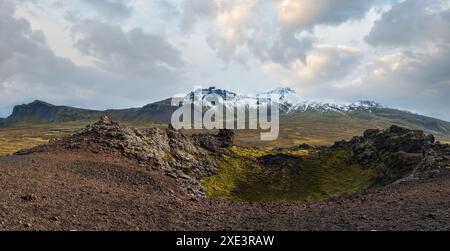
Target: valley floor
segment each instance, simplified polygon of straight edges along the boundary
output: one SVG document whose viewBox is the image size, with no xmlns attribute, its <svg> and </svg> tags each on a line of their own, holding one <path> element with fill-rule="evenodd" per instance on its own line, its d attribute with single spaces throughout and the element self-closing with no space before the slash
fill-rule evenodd
<svg viewBox="0 0 450 251">
<path fill-rule="evenodd" d="M 206 199 L 187 198 L 179 188 L 177 181 L 157 170 L 148 170 L 137 163 L 115 154 L 85 152 L 81 151 L 67 151 L 35 153 L 24 156 L 0 157 L 0 230 L 450 230 L 450 177 L 443 177 L 427 180 L 406 182 L 363 193 L 335 198 L 311 204 L 287 203 L 255 203 Z"/>
</svg>

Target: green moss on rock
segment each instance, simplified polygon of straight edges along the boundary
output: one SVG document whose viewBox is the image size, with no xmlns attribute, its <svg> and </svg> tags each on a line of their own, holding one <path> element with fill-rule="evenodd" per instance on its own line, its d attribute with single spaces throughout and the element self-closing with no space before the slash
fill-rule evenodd
<svg viewBox="0 0 450 251">
<path fill-rule="evenodd" d="M 376 175 L 374 170 L 366 169 L 359 165 L 349 164 L 347 160 L 350 153 L 343 151 L 339 151 L 324 153 L 313 152 L 309 155 L 305 150 L 299 151 L 276 151 L 248 149 L 233 147 L 228 154 L 224 155 L 219 167 L 219 171 L 217 175 L 204 179 L 202 182 L 208 197 L 250 201 L 296 201 L 305 202 L 321 200 L 336 195 L 348 194 L 368 189 L 373 185 L 373 179 Z M 269 161 L 260 161 L 264 159 L 269 160 L 273 158 L 285 158 L 285 161 L 277 159 L 272 166 Z"/>
</svg>

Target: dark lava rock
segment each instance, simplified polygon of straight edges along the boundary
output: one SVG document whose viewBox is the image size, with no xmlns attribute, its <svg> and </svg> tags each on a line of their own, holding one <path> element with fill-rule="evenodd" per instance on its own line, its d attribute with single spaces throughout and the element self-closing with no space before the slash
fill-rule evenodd
<svg viewBox="0 0 450 251">
<path fill-rule="evenodd" d="M 234 131 L 225 129 L 221 130 L 220 130 L 217 136 L 218 139 L 221 143 L 221 147 L 224 148 L 229 148 L 233 146 L 234 139 L 235 135 Z"/>
<path fill-rule="evenodd" d="M 378 183 L 385 184 L 389 184 L 394 182 L 405 177 L 413 172 L 418 166 L 422 160 L 422 154 L 413 153 L 397 152 L 393 153 L 386 158 L 385 157 L 383 165 L 379 168 Z"/>
<path fill-rule="evenodd" d="M 435 170 L 442 169 L 443 166 L 448 166 L 450 162 L 445 162 L 446 156 L 450 156 L 450 146 L 436 143 L 433 135 L 427 135 L 422 131 L 409 129 L 397 126 L 392 126 L 386 130 L 371 129 L 364 132 L 363 136 L 359 137 L 355 137 L 349 141 L 341 141 L 337 142 L 327 150 L 345 149 L 351 152 L 351 161 L 372 168 L 376 168 L 378 175 L 377 180 L 383 185 L 391 183 L 403 178 L 420 176 L 424 170 Z"/>
<path fill-rule="evenodd" d="M 166 129 L 154 128 L 140 130 L 127 127 L 110 120 L 107 116 L 103 116 L 99 121 L 85 128 L 71 136 L 53 141 L 48 144 L 16 153 L 21 155 L 43 151 L 50 148 L 57 149 L 68 149 L 73 150 L 82 149 L 97 153 L 105 151 L 117 151 L 128 158 L 145 164 L 146 167 L 154 169 L 160 169 L 167 173 L 174 173 L 173 177 L 178 177 L 183 180 L 187 184 L 195 184 L 187 186 L 186 191 L 193 191 L 194 195 L 203 195 L 199 181 L 204 177 L 210 176 L 216 173 L 219 154 L 232 145 L 234 136 L 234 132 L 227 130 L 221 130 L 217 135 L 207 134 L 190 136 L 175 130 L 172 126 Z"/>
<path fill-rule="evenodd" d="M 195 144 L 203 148 L 208 150 L 213 153 L 222 153 L 224 149 L 229 148 L 233 145 L 234 137 L 234 132 L 231 130 L 220 130 L 218 134 L 217 135 L 209 134 L 198 134 L 193 136 L 193 140 Z"/>
</svg>

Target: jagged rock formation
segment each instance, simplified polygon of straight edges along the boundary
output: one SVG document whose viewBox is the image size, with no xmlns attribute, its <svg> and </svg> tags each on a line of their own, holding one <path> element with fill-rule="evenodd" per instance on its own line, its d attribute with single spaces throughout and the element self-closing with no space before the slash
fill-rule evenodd
<svg viewBox="0 0 450 251">
<path fill-rule="evenodd" d="M 193 136 L 193 140 L 195 144 L 199 146 L 212 152 L 219 153 L 223 152 L 223 149 L 229 148 L 233 145 L 234 137 L 234 132 L 230 130 L 219 130 L 219 132 L 217 135 L 207 134 L 198 134 Z"/>
<path fill-rule="evenodd" d="M 88 126 L 72 136 L 52 141 L 49 144 L 37 147 L 33 149 L 22 151 L 16 154 L 26 154 L 38 151 L 45 151 L 51 149 L 87 149 L 96 153 L 106 151 L 117 151 L 123 155 L 137 161 L 142 165 L 151 168 L 163 170 L 168 176 L 186 181 L 189 185 L 186 190 L 191 194 L 197 196 L 205 194 L 199 183 L 201 178 L 215 174 L 219 155 L 225 148 L 231 146 L 234 133 L 231 131 L 223 130 L 217 135 L 206 134 L 202 135 L 189 136 L 170 127 L 166 129 L 154 128 L 146 129 L 142 130 L 134 129 L 124 126 L 110 120 L 107 116 L 103 116 L 98 122 Z"/>
<path fill-rule="evenodd" d="M 433 177 L 439 175 L 450 174 L 450 145 L 436 142 L 434 136 L 425 134 L 423 131 L 409 129 L 396 126 L 392 126 L 385 130 L 372 129 L 366 130 L 362 136 L 358 136 L 349 141 L 339 141 L 330 147 L 313 147 L 306 145 L 301 145 L 291 148 L 285 148 L 289 154 L 283 153 L 283 148 L 278 149 L 274 149 L 273 154 L 266 155 L 258 158 L 258 162 L 264 167 L 264 171 L 273 174 L 291 178 L 297 174 L 299 169 L 306 168 L 308 164 L 319 165 L 326 165 L 326 158 L 338 154 L 344 154 L 345 159 L 343 163 L 333 163 L 331 167 L 338 170 L 338 165 L 348 167 L 355 164 L 365 170 L 375 170 L 375 178 L 370 182 L 374 185 L 383 186 L 407 180 Z M 305 149 L 310 150 L 309 155 L 303 156 L 292 155 L 288 152 L 298 150 Z M 314 156 L 318 157 L 312 162 Z M 310 162 L 305 162 L 308 158 Z"/>
<path fill-rule="evenodd" d="M 450 167 L 450 145 L 437 143 L 433 135 L 427 135 L 422 131 L 408 129 L 396 126 L 393 126 L 388 129 L 383 131 L 373 129 L 365 131 L 364 135 L 359 137 L 355 137 L 350 141 L 340 141 L 330 148 L 331 150 L 338 149 L 348 149 L 351 153 L 351 157 L 350 162 L 355 162 L 371 168 L 376 168 L 378 175 L 378 182 L 384 185 L 407 178 L 418 178 L 425 175 L 435 175 L 444 172 L 448 172 Z"/>
</svg>

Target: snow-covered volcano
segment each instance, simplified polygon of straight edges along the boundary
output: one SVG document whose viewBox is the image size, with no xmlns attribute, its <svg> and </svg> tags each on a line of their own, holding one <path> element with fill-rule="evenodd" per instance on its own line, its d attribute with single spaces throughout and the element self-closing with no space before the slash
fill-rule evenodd
<svg viewBox="0 0 450 251">
<path fill-rule="evenodd" d="M 280 109 L 287 112 L 313 110 L 327 112 L 325 111 L 343 112 L 347 112 L 361 110 L 369 110 L 383 107 L 379 103 L 372 101 L 358 101 L 353 103 L 333 101 L 313 100 L 308 100 L 304 99 L 297 94 L 296 91 L 288 87 L 280 87 L 268 92 L 253 94 L 239 94 L 226 90 L 209 87 L 210 88 L 198 90 L 192 93 L 188 96 L 192 99 L 194 96 L 196 101 L 203 100 L 207 95 L 214 94 L 219 95 L 223 100 L 225 106 L 228 107 L 253 106 L 258 104 L 258 99 L 271 98 L 276 100 L 280 105 Z"/>
</svg>

